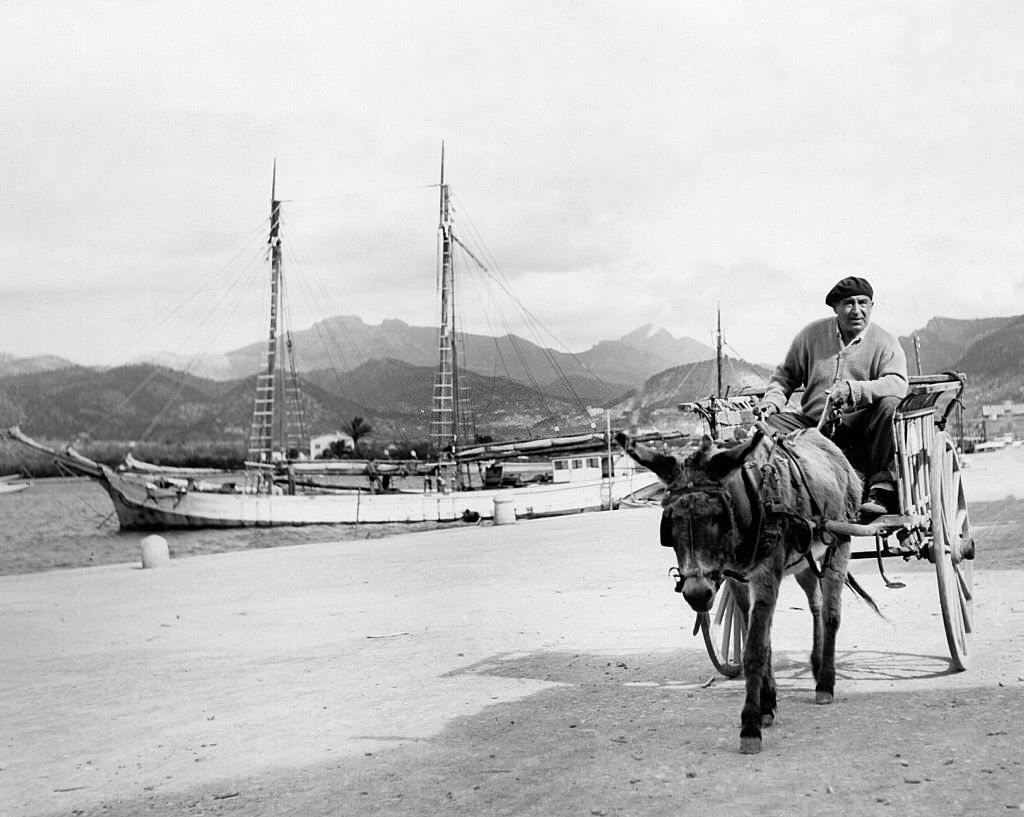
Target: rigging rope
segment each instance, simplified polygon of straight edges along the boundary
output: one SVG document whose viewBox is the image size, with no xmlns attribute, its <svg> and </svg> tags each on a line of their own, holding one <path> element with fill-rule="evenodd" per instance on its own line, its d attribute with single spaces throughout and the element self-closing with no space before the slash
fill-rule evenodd
<svg viewBox="0 0 1024 817">
<path fill-rule="evenodd" d="M 266 249 L 260 245 L 258 252 L 247 264 L 241 265 L 229 287 L 224 291 L 219 300 L 208 312 L 208 320 L 218 313 L 227 301 L 227 295 L 242 283 L 241 293 L 228 307 L 228 317 L 215 322 L 216 328 L 213 337 L 217 338 L 233 322 L 229 319 L 236 314 L 248 294 L 256 284 L 257 277 L 251 274 L 253 267 L 261 265 Z M 139 437 L 140 440 L 148 440 L 171 409 L 175 407 L 180 396 L 186 385 L 184 378 L 181 378 L 162 406 Z M 118 407 L 128 404 L 140 393 L 144 391 L 162 371 L 162 367 L 152 369 L 133 391 L 122 400 Z M 202 359 L 202 352 L 197 352 L 190 362 L 186 375 Z M 211 342 L 206 348 L 212 348 Z M 241 253 L 235 255 L 236 260 Z M 264 220 L 265 225 L 270 221 Z"/>
<path fill-rule="evenodd" d="M 555 357 L 553 351 L 545 345 L 537 330 L 539 326 L 553 336 L 513 293 L 506 278 L 498 271 L 493 270 L 472 252 L 460 238 L 452 236 L 455 241 L 477 265 L 481 271 L 502 290 L 523 316 L 538 340 L 537 347 L 554 373 L 556 378 L 581 416 L 593 427 L 586 407 Z M 536 392 L 551 422 L 556 422 L 550 407 L 543 398 L 543 393 L 533 374 L 515 334 L 509 330 L 505 332 L 532 386 Z M 576 355 L 568 353 L 581 367 L 584 371 L 589 371 Z"/>
<path fill-rule="evenodd" d="M 476 241 L 484 248 L 481 254 L 486 254 L 489 264 L 484 266 L 485 273 L 496 281 L 497 285 L 505 292 L 517 307 L 538 340 L 538 346 L 545 348 L 546 344 L 541 336 L 542 332 L 565 354 L 572 358 L 587 374 L 603 385 L 608 385 L 582 361 L 577 354 L 568 349 L 565 344 L 516 297 L 507 278 L 501 270 L 499 265 L 474 226 L 471 218 L 467 216 L 466 220 Z"/>
<path fill-rule="evenodd" d="M 316 320 L 312 327 L 327 360 L 338 394 L 355 403 L 366 405 L 369 401 L 352 378 L 343 379 L 342 374 L 355 368 L 355 363 L 345 353 L 346 348 L 355 350 L 356 346 L 349 334 L 345 321 L 341 319 L 330 323 L 324 320 Z M 301 248 L 302 242 L 289 241 L 283 245 L 288 262 L 287 269 L 302 271 L 297 275 L 289 274 L 288 279 L 293 282 L 297 281 L 299 290 L 313 313 L 313 306 L 318 305 L 317 314 L 342 317 L 342 309 L 336 302 L 323 276 L 316 273 L 316 266 L 308 261 L 296 248 Z M 336 333 L 341 333 L 341 343 Z"/>
<path fill-rule="evenodd" d="M 217 299 L 203 301 L 208 307 L 206 319 L 200 324 L 215 326 L 214 340 L 231 324 L 230 320 L 213 321 L 211 317 L 222 309 L 228 295 L 238 287 L 240 281 L 248 281 L 248 285 L 242 292 L 247 294 L 253 283 L 252 276 L 245 277 L 253 262 L 253 256 L 261 257 L 264 249 L 260 246 L 254 254 L 251 250 L 252 237 L 265 230 L 269 220 L 264 218 L 258 230 L 254 230 L 243 245 L 214 275 L 204 277 L 201 286 L 182 303 L 165 314 L 163 318 L 148 329 L 148 335 L 166 325 L 188 305 L 219 283 L 229 270 L 238 270 Z M 91 436 L 103 421 L 111 414 L 131 403 L 152 384 L 157 377 L 165 375 L 166 367 L 154 366 L 140 382 L 114 406 L 107 408 L 104 415 L 84 429 L 83 433 Z M 179 378 L 163 405 L 140 436 L 140 439 L 147 439 L 179 397 L 186 384 L 184 378 Z M 185 374 L 189 374 L 203 357 L 203 351 L 197 351 L 186 365 Z M 235 264 L 248 248 L 250 252 L 250 260 L 245 264 L 239 266 Z M 237 312 L 242 297 L 235 301 L 230 314 Z M 209 349 L 214 344 L 208 341 L 202 348 Z"/>
<path fill-rule="evenodd" d="M 524 376 L 528 379 L 535 398 L 539 404 L 549 423 L 558 428 L 558 419 L 545 398 L 544 392 L 535 377 L 526 355 L 516 335 L 508 330 L 506 325 L 505 337 L 515 357 Z M 517 382 L 512 376 L 507 362 L 501 349 L 501 339 L 494 330 L 488 313 L 487 320 L 493 334 L 493 344 L 498 358 L 502 363 L 508 382 L 513 383 Z M 454 240 L 481 269 L 487 270 L 480 262 L 465 246 L 458 238 Z M 527 434 L 532 433 L 527 428 Z"/>
</svg>

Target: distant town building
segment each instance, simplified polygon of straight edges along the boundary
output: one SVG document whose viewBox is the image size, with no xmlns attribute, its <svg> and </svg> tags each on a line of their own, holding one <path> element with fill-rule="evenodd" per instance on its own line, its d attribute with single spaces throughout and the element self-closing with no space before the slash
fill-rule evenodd
<svg viewBox="0 0 1024 817">
<path fill-rule="evenodd" d="M 319 459 L 329 447 L 336 442 L 340 441 L 344 441 L 346 448 L 353 448 L 353 441 L 351 436 L 339 431 L 334 432 L 312 437 L 310 441 L 310 459 Z"/>
<path fill-rule="evenodd" d="M 989 438 L 1006 435 L 1011 435 L 1017 439 L 1024 439 L 1024 403 L 1014 403 L 1009 400 L 999 404 L 983 405 L 981 410 L 984 424 L 985 435 Z"/>
</svg>

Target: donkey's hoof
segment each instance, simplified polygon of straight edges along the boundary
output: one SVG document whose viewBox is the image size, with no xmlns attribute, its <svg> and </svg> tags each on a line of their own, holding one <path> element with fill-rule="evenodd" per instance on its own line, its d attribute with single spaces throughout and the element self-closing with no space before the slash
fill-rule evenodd
<svg viewBox="0 0 1024 817">
<path fill-rule="evenodd" d="M 740 754 L 755 754 L 760 753 L 762 746 L 762 739 L 759 737 L 741 737 L 740 750 Z"/>
<path fill-rule="evenodd" d="M 762 728 L 772 727 L 775 721 L 775 717 L 774 713 L 763 713 L 761 717 L 761 722 Z"/>
<path fill-rule="evenodd" d="M 833 703 L 834 698 L 833 693 L 825 691 L 816 691 L 815 702 L 820 705 L 825 705 Z"/>
</svg>

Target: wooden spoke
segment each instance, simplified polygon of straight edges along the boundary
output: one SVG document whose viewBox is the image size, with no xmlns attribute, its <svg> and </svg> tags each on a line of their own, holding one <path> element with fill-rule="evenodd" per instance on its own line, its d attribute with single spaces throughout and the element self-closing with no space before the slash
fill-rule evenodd
<svg viewBox="0 0 1024 817">
<path fill-rule="evenodd" d="M 742 660 L 745 641 L 745 631 L 746 613 L 731 581 L 727 579 L 719 591 L 712 612 L 701 614 L 700 626 L 707 651 L 716 669 L 728 678 L 737 677 L 742 671 Z"/>
<path fill-rule="evenodd" d="M 943 621 L 953 666 L 960 671 L 968 668 L 970 636 L 973 629 L 973 566 L 974 544 L 971 537 L 968 510 L 964 494 L 961 466 L 951 439 L 947 433 L 939 432 L 931 452 L 930 498 L 931 508 L 932 532 L 931 556 L 935 566 Z"/>
</svg>

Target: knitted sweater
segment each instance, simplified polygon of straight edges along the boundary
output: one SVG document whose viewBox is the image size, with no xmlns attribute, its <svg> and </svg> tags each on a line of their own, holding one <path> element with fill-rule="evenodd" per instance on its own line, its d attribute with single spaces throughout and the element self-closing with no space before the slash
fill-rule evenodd
<svg viewBox="0 0 1024 817">
<path fill-rule="evenodd" d="M 844 381 L 850 382 L 854 410 L 863 408 L 886 396 L 904 397 L 908 387 L 906 356 L 898 340 L 876 324 L 870 324 L 846 346 L 842 344 L 836 317 L 830 317 L 813 322 L 800 331 L 794 339 L 785 358 L 772 375 L 764 399 L 782 409 L 792 393 L 801 387 L 805 388 L 801 403 L 802 413 L 817 421 L 824 409 L 827 394 L 834 384 Z"/>
</svg>

